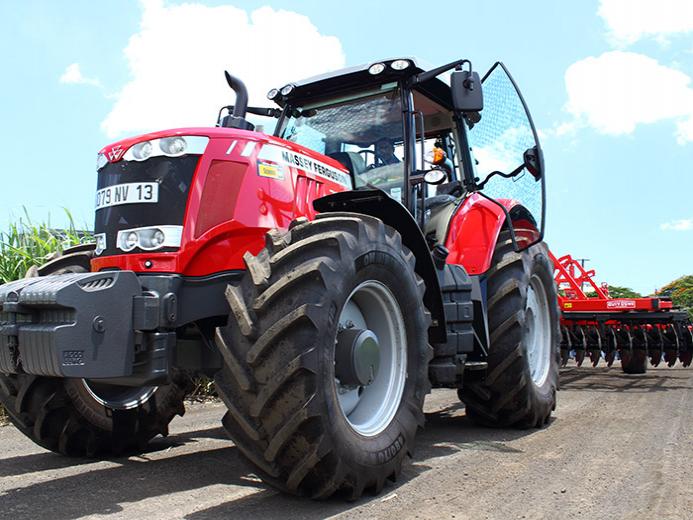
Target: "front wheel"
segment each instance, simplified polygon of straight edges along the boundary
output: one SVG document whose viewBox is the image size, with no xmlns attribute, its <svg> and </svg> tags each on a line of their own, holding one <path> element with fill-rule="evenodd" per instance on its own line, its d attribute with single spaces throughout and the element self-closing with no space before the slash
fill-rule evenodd
<svg viewBox="0 0 693 520">
<path fill-rule="evenodd" d="M 339 491 L 356 499 L 367 489 L 378 493 L 388 478 L 396 479 L 406 455 L 412 451 L 417 428 L 423 425 L 423 398 L 430 388 L 426 370 L 432 351 L 426 338 L 431 319 L 423 306 L 424 284 L 414 271 L 414 255 L 402 245 L 400 234 L 375 218 L 357 214 L 321 214 L 314 222 L 298 221 L 287 234 L 269 233 L 266 248 L 255 257 L 246 254 L 247 273 L 240 287 L 228 287 L 227 297 L 232 313 L 227 326 L 218 330 L 217 344 L 224 357 L 225 367 L 216 377 L 217 388 L 229 409 L 222 422 L 233 440 L 267 482 L 287 492 L 323 499 Z"/>
<path fill-rule="evenodd" d="M 509 232 L 501 232 L 494 254 L 492 266 L 487 276 L 488 312 L 488 323 L 490 338 L 487 373 L 483 381 L 471 382 L 457 392 L 460 398 L 465 404 L 467 415 L 473 420 L 484 425 L 499 427 L 515 426 L 521 428 L 540 427 L 547 422 L 556 404 L 560 359 L 560 334 L 556 288 L 553 278 L 553 270 L 546 245 L 541 243 L 518 253 L 513 250 Z"/>
</svg>

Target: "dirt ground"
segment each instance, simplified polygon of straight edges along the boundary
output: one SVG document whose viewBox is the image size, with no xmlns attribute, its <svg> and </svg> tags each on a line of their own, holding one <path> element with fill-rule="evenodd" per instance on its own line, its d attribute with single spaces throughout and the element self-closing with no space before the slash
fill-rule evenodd
<svg viewBox="0 0 693 520">
<path fill-rule="evenodd" d="M 224 406 L 216 403 L 192 404 L 184 417 L 173 420 L 170 437 L 153 441 L 151 451 L 142 456 L 98 462 L 66 459 L 38 448 L 11 427 L 0 427 L 0 518 L 62 520 L 87 517 L 167 519 L 184 518 L 192 520 L 257 518 L 274 519 L 360 518 L 367 519 L 443 518 L 468 519 L 603 519 L 608 518 L 693 519 L 693 369 L 652 369 L 644 376 L 624 376 L 618 367 L 611 368 L 564 368 L 558 407 L 551 425 L 541 430 L 505 431 L 482 429 L 470 424 L 453 391 L 436 391 L 426 400 L 427 428 L 419 437 L 416 456 L 406 468 L 401 481 L 389 486 L 378 497 L 365 497 L 352 504 L 337 500 L 315 502 L 284 496 L 260 483 L 219 426 Z"/>
</svg>

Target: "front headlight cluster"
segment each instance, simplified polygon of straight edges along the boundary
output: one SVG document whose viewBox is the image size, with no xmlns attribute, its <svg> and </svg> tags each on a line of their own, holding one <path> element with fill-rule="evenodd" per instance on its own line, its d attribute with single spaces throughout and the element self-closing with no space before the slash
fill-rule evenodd
<svg viewBox="0 0 693 520">
<path fill-rule="evenodd" d="M 180 247 L 183 227 L 181 226 L 152 226 L 119 231 L 117 235 L 117 248 L 125 252 L 129 252 L 137 248 L 147 251 L 151 251 L 167 247 Z"/>
<path fill-rule="evenodd" d="M 129 148 L 124 154 L 123 159 L 129 161 L 144 161 L 152 157 L 160 156 L 177 157 L 186 154 L 203 154 L 209 139 L 210 138 L 198 136 L 175 136 L 163 138 L 155 139 L 138 143 Z"/>
<path fill-rule="evenodd" d="M 173 136 L 140 142 L 130 147 L 125 153 L 122 158 L 127 161 L 144 161 L 150 158 L 159 156 L 178 157 L 187 154 L 203 154 L 209 141 L 209 137 L 197 136 Z M 108 162 L 107 156 L 103 153 L 97 154 L 97 171 L 104 167 Z"/>
<path fill-rule="evenodd" d="M 106 234 L 104 233 L 94 234 L 95 243 L 96 241 L 95 250 L 95 254 L 98 255 L 102 254 L 107 248 L 106 243 Z"/>
</svg>

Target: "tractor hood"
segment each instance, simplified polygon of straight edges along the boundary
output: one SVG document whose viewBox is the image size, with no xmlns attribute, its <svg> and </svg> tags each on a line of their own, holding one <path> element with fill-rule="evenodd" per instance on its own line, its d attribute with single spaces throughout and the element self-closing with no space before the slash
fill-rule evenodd
<svg viewBox="0 0 693 520">
<path fill-rule="evenodd" d="M 337 161 L 297 144 L 259 132 L 228 128 L 178 128 L 127 138 L 104 147 L 98 155 L 94 231 L 97 246 L 92 264 L 93 271 L 116 269 L 150 272 L 177 273 L 188 276 L 204 276 L 243 268 L 243 254 L 247 251 L 255 253 L 263 246 L 266 231 L 274 228 L 285 229 L 295 217 L 313 217 L 313 199 L 351 188 L 352 180 L 347 169 Z"/>
</svg>

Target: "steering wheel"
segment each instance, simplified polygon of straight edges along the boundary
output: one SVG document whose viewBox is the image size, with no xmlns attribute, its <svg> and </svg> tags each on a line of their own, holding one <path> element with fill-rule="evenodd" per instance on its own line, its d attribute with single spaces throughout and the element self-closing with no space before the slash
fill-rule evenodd
<svg viewBox="0 0 693 520">
<path fill-rule="evenodd" d="M 363 149 L 358 151 L 358 153 L 362 156 L 364 163 L 364 164 L 368 164 L 368 156 L 370 153 L 373 157 L 373 161 L 370 167 L 372 167 L 372 165 L 376 164 L 377 160 L 376 154 L 373 150 Z"/>
</svg>

